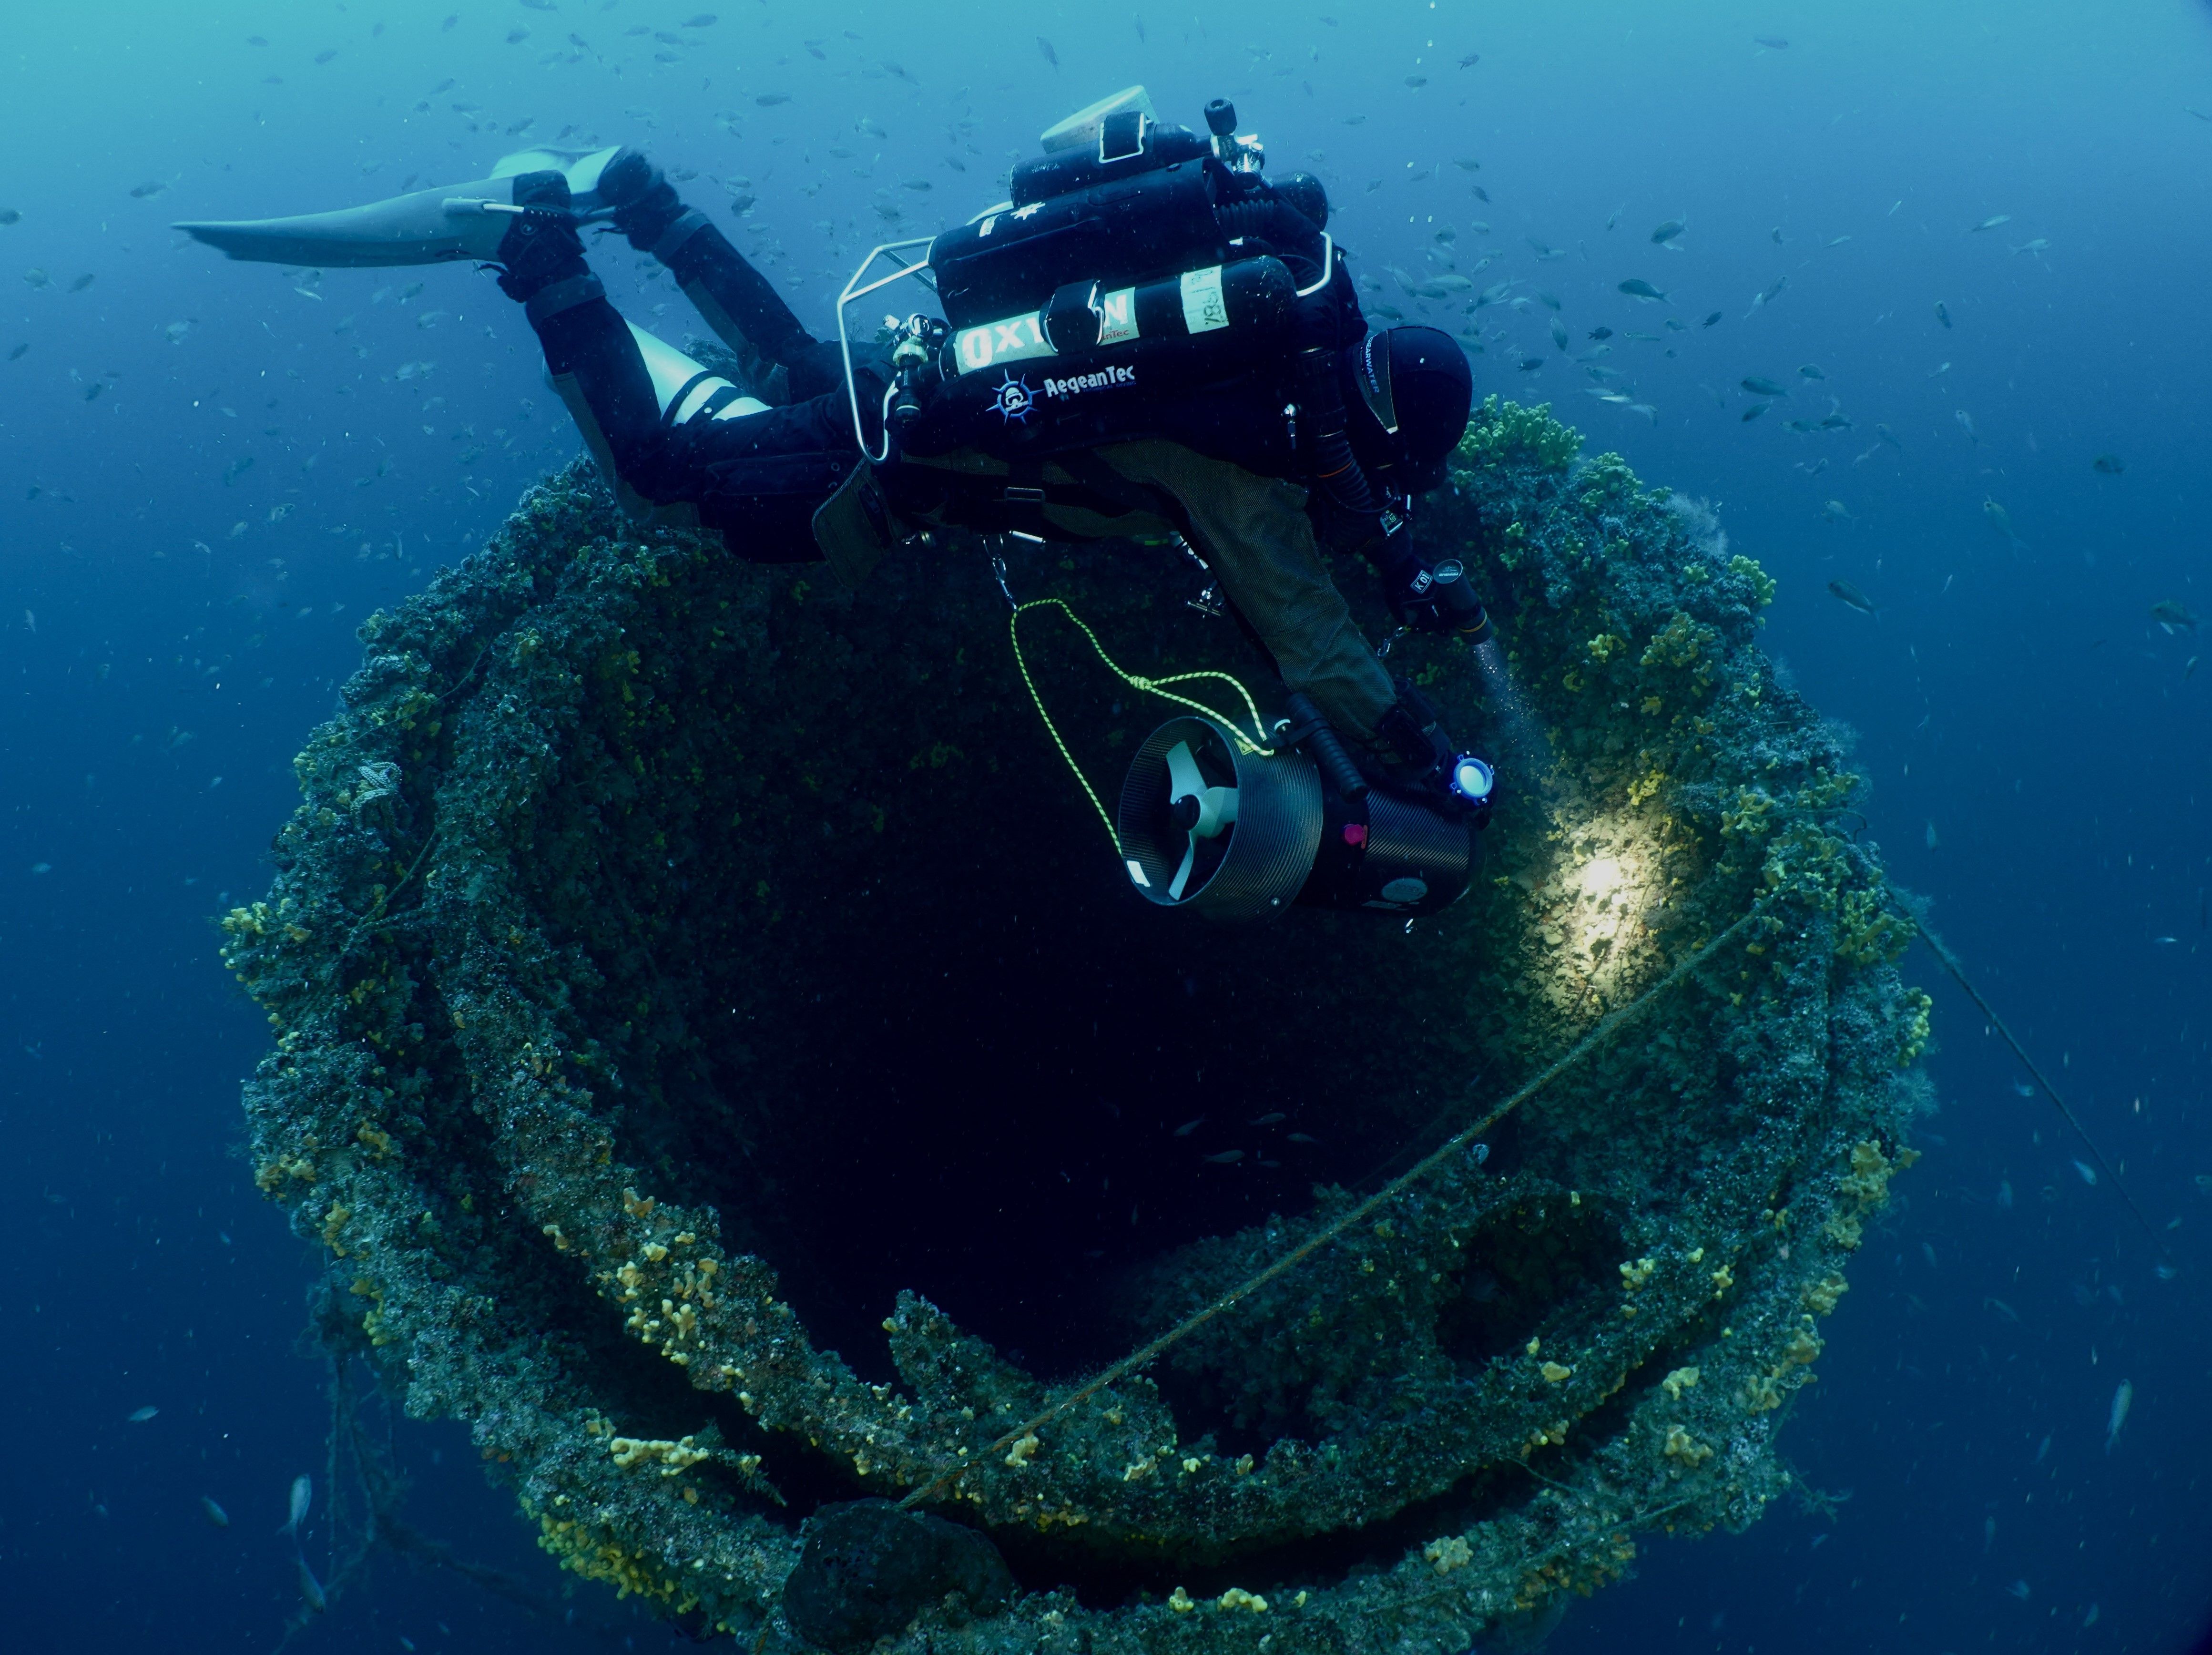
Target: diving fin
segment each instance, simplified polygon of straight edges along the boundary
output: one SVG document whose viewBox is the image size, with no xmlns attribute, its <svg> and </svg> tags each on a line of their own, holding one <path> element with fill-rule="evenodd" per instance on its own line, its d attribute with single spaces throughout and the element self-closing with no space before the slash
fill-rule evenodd
<svg viewBox="0 0 2212 1655">
<path fill-rule="evenodd" d="M 514 179 L 529 173 L 560 170 L 568 178 L 572 210 L 586 215 L 599 206 L 595 193 L 600 173 L 620 149 L 611 147 L 592 151 L 538 149 L 504 156 L 487 179 L 419 191 L 352 209 L 260 221 L 186 222 L 173 226 L 240 260 L 333 268 L 404 266 L 464 260 L 490 261 L 514 219 Z"/>
</svg>

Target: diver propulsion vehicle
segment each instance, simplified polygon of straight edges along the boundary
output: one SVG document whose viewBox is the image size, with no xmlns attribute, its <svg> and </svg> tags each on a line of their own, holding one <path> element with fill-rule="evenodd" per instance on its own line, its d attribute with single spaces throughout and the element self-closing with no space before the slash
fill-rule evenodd
<svg viewBox="0 0 2212 1655">
<path fill-rule="evenodd" d="M 1225 920 L 1262 919 L 1290 905 L 1366 910 L 1418 918 L 1448 907 L 1465 892 L 1476 861 L 1476 834 L 1490 806 L 1495 779 L 1486 762 L 1470 754 L 1455 758 L 1444 798 L 1366 780 L 1309 698 L 1297 692 L 1269 749 L 1213 717 L 1186 715 L 1162 724 L 1141 744 L 1128 767 L 1115 824 L 1131 882 L 1149 902 Z"/>
</svg>

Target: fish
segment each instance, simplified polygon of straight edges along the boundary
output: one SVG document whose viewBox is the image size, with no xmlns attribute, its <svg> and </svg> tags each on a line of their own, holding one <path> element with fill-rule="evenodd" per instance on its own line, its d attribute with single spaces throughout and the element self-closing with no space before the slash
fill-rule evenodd
<svg viewBox="0 0 2212 1655">
<path fill-rule="evenodd" d="M 1787 429 L 1800 434 L 1808 434 L 1820 429 L 1820 422 L 1808 419 L 1793 419 L 1786 422 Z"/>
<path fill-rule="evenodd" d="M 1850 514 L 1840 501 L 1831 499 L 1822 508 L 1822 516 L 1826 520 L 1850 523 L 1855 523 L 1857 520 Z M 1831 590 L 1834 590 L 1834 583 L 1831 583 Z"/>
<path fill-rule="evenodd" d="M 680 27 L 690 28 L 702 28 L 713 26 L 718 21 L 718 15 L 711 13 L 700 13 L 686 20 Z"/>
<path fill-rule="evenodd" d="M 1939 301 L 1934 305 L 1934 312 L 1940 324 L 1947 330 L 1953 328 L 1953 322 L 1945 303 Z"/>
<path fill-rule="evenodd" d="M 7 360 L 12 362 L 21 359 L 28 350 L 30 347 L 28 342 L 19 343 L 10 352 Z"/>
<path fill-rule="evenodd" d="M 1966 233 L 1971 234 L 1986 232 L 2012 221 L 2009 214 L 2000 214 L 1990 217 L 1969 228 Z"/>
<path fill-rule="evenodd" d="M 1465 171 L 1472 172 L 1480 170 L 1481 164 L 1479 160 L 1471 158 L 1455 159 L 1454 165 Z"/>
<path fill-rule="evenodd" d="M 19 210 L 10 209 L 0 210 L 0 227 L 11 226 L 21 222 L 21 215 Z"/>
<path fill-rule="evenodd" d="M 1055 49 L 1048 39 L 1041 35 L 1036 38 L 1036 43 L 1042 55 L 1048 63 L 1057 70 L 1060 65 Z"/>
<path fill-rule="evenodd" d="M 1289 1141 L 1304 1145 L 1318 1145 L 1319 1140 L 1310 1135 L 1301 1132 L 1293 1132 L 1286 1135 Z"/>
<path fill-rule="evenodd" d="M 1826 430 L 1854 429 L 1853 421 L 1838 411 L 1832 411 L 1819 421 L 1815 429 Z"/>
<path fill-rule="evenodd" d="M 133 1423 L 144 1423 L 155 1418 L 160 1411 L 158 1406 L 149 1404 L 135 1409 L 126 1416 L 128 1421 Z"/>
<path fill-rule="evenodd" d="M 2001 1209 L 2010 1210 L 2014 1205 L 2014 1192 L 2008 1180 L 2001 1180 L 1996 1195 L 1996 1203 Z"/>
<path fill-rule="evenodd" d="M 1286 1118 L 1285 1115 L 1279 1111 L 1271 1111 L 1256 1117 L 1248 1122 L 1248 1125 L 1253 1127 L 1263 1127 L 1279 1123 Z"/>
<path fill-rule="evenodd" d="M 1631 278 L 1618 283 L 1618 291 L 1626 295 L 1643 301 L 1668 302 L 1668 295 L 1641 278 Z"/>
<path fill-rule="evenodd" d="M 2176 599 L 2162 599 L 2152 605 L 2149 614 L 2169 635 L 2180 629 L 2195 630 L 2198 624 L 2198 618 L 2185 605 Z"/>
<path fill-rule="evenodd" d="M 1662 223 L 1652 230 L 1650 240 L 1656 245 L 1663 246 L 1672 241 L 1686 229 L 1686 224 L 1680 221 L 1671 220 Z"/>
<path fill-rule="evenodd" d="M 1404 76 L 1404 84 L 1410 88 L 1418 90 L 1428 83 L 1427 76 Z"/>
<path fill-rule="evenodd" d="M 1797 371 L 1802 377 L 1815 380 L 1824 380 L 1827 377 L 1823 370 L 1816 364 L 1804 364 Z"/>
<path fill-rule="evenodd" d="M 1717 310 L 1707 314 L 1700 326 L 1708 328 L 1717 324 L 1723 318 L 1723 313 Z"/>
<path fill-rule="evenodd" d="M 1521 358 L 1518 363 L 1518 371 L 1526 373 L 1540 369 L 1545 364 L 1546 360 L 1540 356 L 1530 356 Z"/>
<path fill-rule="evenodd" d="M 1991 497 L 1986 496 L 1982 508 L 1985 518 L 1994 528 L 2006 536 L 2017 549 L 2024 545 L 2017 535 L 2008 514 L 2003 507 Z"/>
<path fill-rule="evenodd" d="M 790 94 L 777 93 L 757 94 L 753 100 L 757 106 L 765 108 L 776 106 L 792 101 Z"/>
<path fill-rule="evenodd" d="M 165 182 L 159 180 L 150 180 L 132 188 L 129 192 L 132 199 L 145 199 L 162 192 L 167 186 Z"/>
<path fill-rule="evenodd" d="M 316 54 L 313 61 L 318 65 L 326 64 L 338 55 L 338 49 L 332 48 L 325 50 Z"/>
<path fill-rule="evenodd" d="M 204 1518 L 210 1526 L 227 1529 L 229 1525 L 229 1518 L 223 1507 L 210 1497 L 204 1494 L 199 1497 Z"/>
<path fill-rule="evenodd" d="M 1245 1152 L 1240 1148 L 1233 1148 L 1200 1158 L 1207 1163 L 1219 1165 L 1231 1165 L 1242 1159 Z"/>
<path fill-rule="evenodd" d="M 1457 67 L 1463 70 L 1475 66 L 1480 60 L 1480 53 L 1472 52 L 1463 56 L 1457 60 Z"/>
<path fill-rule="evenodd" d="M 24 279 L 33 289 L 41 289 L 48 285 L 51 278 L 44 268 L 32 267 L 25 271 Z"/>
<path fill-rule="evenodd" d="M 1571 335 L 1563 322 L 1555 317 L 1551 323 L 1550 332 L 1556 347 L 1563 351 L 1568 350 L 1571 341 Z"/>
<path fill-rule="evenodd" d="M 1790 43 L 1787 38 L 1760 36 L 1753 37 L 1755 44 L 1771 50 L 1784 50 L 1788 48 Z"/>
<path fill-rule="evenodd" d="M 2094 1187 L 2098 1182 L 2096 1170 L 2077 1159 L 2074 1159 L 2071 1164 L 2086 1185 Z"/>
<path fill-rule="evenodd" d="M 295 1561 L 302 1599 L 311 1611 L 318 1615 L 326 1611 L 328 1605 L 327 1596 L 303 1557 L 297 1557 Z"/>
<path fill-rule="evenodd" d="M 1743 389 L 1759 396 L 1772 398 L 1787 398 L 1790 393 L 1784 386 L 1769 379 L 1759 376 L 1748 376 L 1741 381 Z"/>
<path fill-rule="evenodd" d="M 2124 472 L 2125 465 L 2121 457 L 2113 453 L 2102 453 L 2094 457 L 2092 463 L 2094 471 L 2104 475 L 2117 476 Z"/>
<path fill-rule="evenodd" d="M 190 330 L 191 324 L 189 320 L 173 322 L 165 326 L 163 332 L 165 336 L 172 344 L 181 343 Z"/>
<path fill-rule="evenodd" d="M 1857 588 L 1849 581 L 1838 578 L 1827 582 L 1827 589 L 1831 594 L 1851 608 L 1870 616 L 1878 615 L 1877 607 Z"/>
<path fill-rule="evenodd" d="M 2132 1406 L 2134 1390 L 2131 1381 L 2124 1378 L 2116 1389 L 2109 1409 L 2106 1451 L 2109 1454 L 2116 1444 Z"/>
<path fill-rule="evenodd" d="M 1209 1117 L 1202 1115 L 1187 1122 L 1175 1129 L 1172 1135 L 1177 1137 L 1187 1137 Z"/>
<path fill-rule="evenodd" d="M 2023 1602 L 2027 1601 L 2031 1596 L 2031 1590 L 2027 1583 L 2023 1579 L 2017 1579 L 2004 1588 L 2008 1594 Z"/>
<path fill-rule="evenodd" d="M 1954 418 L 1970 441 L 1978 446 L 1978 434 L 1973 420 L 1967 411 L 1959 410 L 1954 411 Z"/>
<path fill-rule="evenodd" d="M 1769 303 L 1786 288 L 1788 279 L 1785 276 L 1778 278 L 1771 286 L 1755 295 L 1747 313 L 1747 319 L 1759 309 Z"/>
<path fill-rule="evenodd" d="M 1601 326 L 1589 332 L 1587 338 L 1592 340 L 1602 341 L 1613 338 L 1613 331 L 1609 326 Z"/>
<path fill-rule="evenodd" d="M 1886 424 L 1877 423 L 1875 429 L 1880 440 L 1901 452 L 1903 446 L 1892 429 Z"/>
<path fill-rule="evenodd" d="M 2050 244 L 2046 239 L 2036 238 L 2021 246 L 2010 248 L 2009 252 L 2014 256 L 2024 254 L 2039 254 L 2047 249 Z"/>
<path fill-rule="evenodd" d="M 289 1489 L 288 1521 L 276 1531 L 297 1539 L 299 1526 L 307 1514 L 312 1503 L 312 1482 L 309 1476 L 302 1474 L 295 1478 Z"/>
<path fill-rule="evenodd" d="M 1747 423 L 1763 415 L 1772 404 L 1762 401 L 1754 404 L 1741 415 L 1741 418 L 1743 423 Z"/>
</svg>

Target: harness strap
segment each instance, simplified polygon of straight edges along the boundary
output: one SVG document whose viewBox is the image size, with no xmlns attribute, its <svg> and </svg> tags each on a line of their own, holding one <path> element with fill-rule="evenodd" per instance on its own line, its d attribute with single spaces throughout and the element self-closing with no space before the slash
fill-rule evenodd
<svg viewBox="0 0 2212 1655">
<path fill-rule="evenodd" d="M 662 427 L 672 427 L 677 423 L 678 412 L 691 392 L 705 381 L 723 377 L 711 369 L 702 369 L 686 380 L 672 397 L 659 417 Z M 702 406 L 702 413 L 708 411 Z"/>
</svg>

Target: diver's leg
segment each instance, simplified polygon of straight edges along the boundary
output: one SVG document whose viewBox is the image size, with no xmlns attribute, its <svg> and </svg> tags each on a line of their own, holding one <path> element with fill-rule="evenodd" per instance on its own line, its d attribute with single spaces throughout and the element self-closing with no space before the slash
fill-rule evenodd
<svg viewBox="0 0 2212 1655">
<path fill-rule="evenodd" d="M 498 247 L 501 289 L 521 303 L 544 353 L 547 368 L 610 481 L 632 479 L 648 461 L 659 434 L 660 404 L 636 341 L 586 262 L 580 237 L 565 213 L 569 197 L 566 179 L 549 171 L 516 180 L 516 201 L 545 210 L 518 218 Z"/>
<path fill-rule="evenodd" d="M 813 339 L 766 278 L 751 265 L 703 212 L 686 206 L 660 171 L 636 149 L 625 149 L 604 168 L 598 187 L 601 198 L 617 206 L 613 222 L 636 249 L 652 253 L 666 268 L 714 331 L 742 357 L 752 353 L 786 370 L 790 399 L 800 400 L 833 388 L 842 374 L 836 348 Z"/>
<path fill-rule="evenodd" d="M 754 561 L 809 561 L 817 556 L 810 531 L 812 514 L 859 462 L 858 446 L 843 389 L 790 406 L 720 417 L 713 401 L 681 423 L 670 421 L 634 334 L 587 267 L 573 223 L 550 211 L 518 223 L 500 248 L 502 290 L 522 302 L 556 384 L 601 465 L 643 505 L 695 507 L 701 524 L 720 530 L 735 554 Z M 556 173 L 517 194 L 549 208 L 566 204 L 566 182 Z"/>
<path fill-rule="evenodd" d="M 1200 551 L 1272 655 L 1286 688 L 1310 695 L 1342 735 L 1370 751 L 1386 752 L 1390 744 L 1381 727 L 1399 698 L 1390 678 L 1355 624 L 1333 581 L 1304 505 L 1304 491 L 1285 481 L 1267 478 L 1177 444 L 1154 439 L 1111 445 L 1097 451 L 1124 478 L 1167 492 L 1183 508 Z"/>
</svg>

